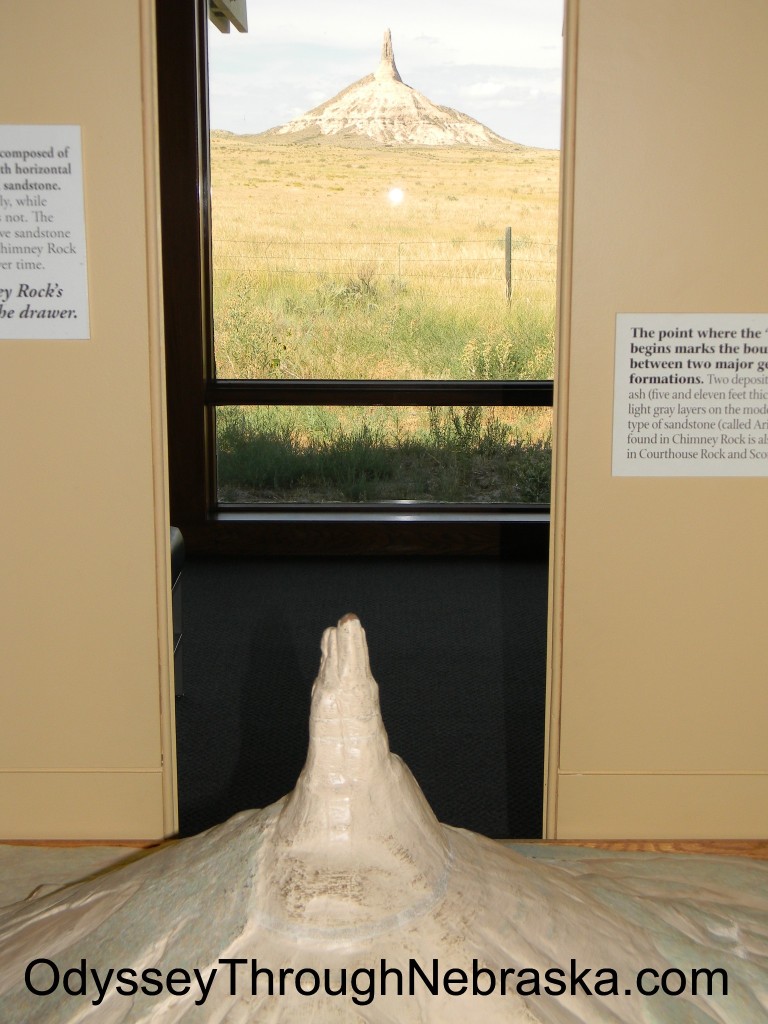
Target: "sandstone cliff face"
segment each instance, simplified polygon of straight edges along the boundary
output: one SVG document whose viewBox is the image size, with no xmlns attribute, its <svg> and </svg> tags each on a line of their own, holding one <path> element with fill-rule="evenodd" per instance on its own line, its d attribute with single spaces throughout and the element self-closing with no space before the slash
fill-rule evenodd
<svg viewBox="0 0 768 1024">
<path fill-rule="evenodd" d="M 434 104 L 424 95 L 403 82 L 395 63 L 390 30 L 385 33 L 379 66 L 374 73 L 357 81 L 329 100 L 288 123 L 265 134 L 284 137 L 285 141 L 317 139 L 351 141 L 362 140 L 391 145 L 405 144 L 431 146 L 464 145 L 496 148 L 516 145 L 467 115 L 451 108 Z"/>
</svg>

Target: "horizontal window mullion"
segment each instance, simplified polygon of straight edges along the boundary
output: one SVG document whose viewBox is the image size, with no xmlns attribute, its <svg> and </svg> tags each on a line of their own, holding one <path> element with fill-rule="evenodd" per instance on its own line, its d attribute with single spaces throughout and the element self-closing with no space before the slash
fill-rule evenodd
<svg viewBox="0 0 768 1024">
<path fill-rule="evenodd" d="M 205 402 L 207 406 L 246 405 L 383 405 L 406 406 L 484 405 L 538 407 L 551 407 L 553 403 L 553 381 L 436 381 L 302 380 L 211 380 L 205 388 Z"/>
</svg>

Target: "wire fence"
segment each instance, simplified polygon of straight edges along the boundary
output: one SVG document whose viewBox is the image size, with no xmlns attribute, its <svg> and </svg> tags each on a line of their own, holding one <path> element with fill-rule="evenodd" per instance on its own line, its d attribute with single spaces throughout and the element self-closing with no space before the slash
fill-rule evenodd
<svg viewBox="0 0 768 1024">
<path fill-rule="evenodd" d="M 258 274 L 312 276 L 322 279 L 337 275 L 371 282 L 378 277 L 387 277 L 397 281 L 458 281 L 486 284 L 490 282 L 503 283 L 510 299 L 516 285 L 554 286 L 557 262 L 557 245 L 511 234 L 511 228 L 507 228 L 503 236 L 478 239 L 356 241 L 322 240 L 264 240 L 215 235 L 213 242 L 213 270 Z"/>
</svg>

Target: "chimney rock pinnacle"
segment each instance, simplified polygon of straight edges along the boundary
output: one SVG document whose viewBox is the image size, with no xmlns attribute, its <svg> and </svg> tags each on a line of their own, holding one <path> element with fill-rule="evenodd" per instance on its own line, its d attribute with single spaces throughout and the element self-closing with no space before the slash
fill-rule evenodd
<svg viewBox="0 0 768 1024">
<path fill-rule="evenodd" d="M 391 31 L 387 29 L 384 35 L 382 50 L 381 61 L 375 73 L 375 78 L 380 81 L 388 79 L 403 82 L 395 63 L 391 35 Z"/>
</svg>

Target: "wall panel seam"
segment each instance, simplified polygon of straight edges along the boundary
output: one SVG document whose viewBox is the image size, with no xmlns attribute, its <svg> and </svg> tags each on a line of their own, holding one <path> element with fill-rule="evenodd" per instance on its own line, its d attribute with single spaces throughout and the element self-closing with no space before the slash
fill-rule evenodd
<svg viewBox="0 0 768 1024">
<path fill-rule="evenodd" d="M 757 777 L 768 776 L 768 770 L 746 769 L 714 769 L 644 770 L 568 770 L 560 769 L 557 774 L 562 777 L 647 777 L 653 778 L 671 776 L 691 777 L 700 776 L 704 777 L 721 776 L 752 776 Z"/>
<path fill-rule="evenodd" d="M 163 770 L 160 765 L 153 766 L 112 767 L 92 766 L 56 766 L 52 767 L 40 766 L 21 767 L 17 766 L 0 767 L 0 774 L 12 775 L 17 774 L 162 774 Z"/>
</svg>

